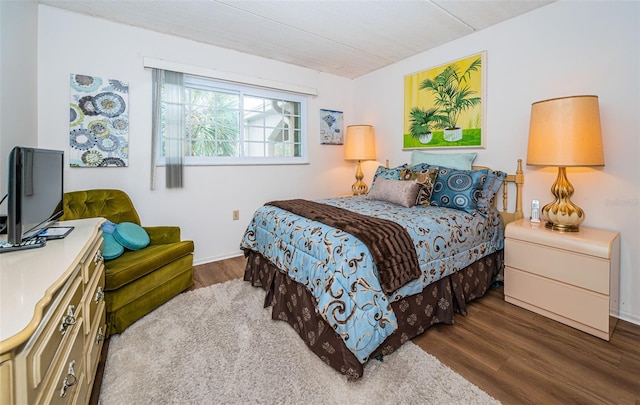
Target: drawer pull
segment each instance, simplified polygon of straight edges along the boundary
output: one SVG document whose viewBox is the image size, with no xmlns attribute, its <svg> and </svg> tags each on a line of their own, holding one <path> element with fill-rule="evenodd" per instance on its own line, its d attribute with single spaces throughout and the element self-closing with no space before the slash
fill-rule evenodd
<svg viewBox="0 0 640 405">
<path fill-rule="evenodd" d="M 74 309 L 74 305 L 70 305 L 68 308 L 67 315 L 63 316 L 60 328 L 60 333 L 65 334 L 66 332 L 68 327 L 73 325 L 77 322 L 73 314 Z"/>
<path fill-rule="evenodd" d="M 97 288 L 94 300 L 96 304 L 101 300 L 104 298 L 104 293 L 101 286 L 97 286 L 99 287 Z"/>
<path fill-rule="evenodd" d="M 69 364 L 68 373 L 68 375 L 64 378 L 63 385 L 60 393 L 60 397 L 65 397 L 67 393 L 67 389 L 77 384 L 77 378 L 75 375 L 74 367 L 75 363 L 75 360 Z"/>
<path fill-rule="evenodd" d="M 102 255 L 100 250 L 98 250 L 95 255 L 94 259 L 94 263 L 97 265 L 98 263 L 103 261 L 104 259 Z"/>
<path fill-rule="evenodd" d="M 104 340 L 105 338 L 102 327 L 99 327 L 99 329 L 96 337 L 95 344 L 97 347 L 100 343 L 100 342 Z"/>
</svg>

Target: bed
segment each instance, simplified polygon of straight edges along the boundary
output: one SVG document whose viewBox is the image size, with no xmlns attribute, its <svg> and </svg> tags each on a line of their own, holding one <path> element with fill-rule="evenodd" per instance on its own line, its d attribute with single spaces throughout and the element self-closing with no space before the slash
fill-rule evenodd
<svg viewBox="0 0 640 405">
<path fill-rule="evenodd" d="M 264 306 L 272 308 L 272 319 L 288 322 L 320 359 L 351 379 L 361 378 L 367 361 L 392 353 L 404 343 L 438 323 L 453 324 L 454 313 L 467 314 L 467 303 L 484 295 L 493 284 L 503 280 L 504 225 L 523 216 L 521 189 L 524 179 L 520 159 L 514 175 L 474 166 L 473 170 L 453 169 L 429 164 L 403 165 L 390 169 L 382 166 L 377 169 L 369 195 L 324 199 L 315 201 L 293 200 L 269 202 L 255 212 L 241 241 L 241 248 L 247 258 L 244 280 L 266 291 Z M 515 210 L 509 211 L 509 189 L 515 189 Z M 502 195 L 502 210 L 496 206 Z"/>
</svg>

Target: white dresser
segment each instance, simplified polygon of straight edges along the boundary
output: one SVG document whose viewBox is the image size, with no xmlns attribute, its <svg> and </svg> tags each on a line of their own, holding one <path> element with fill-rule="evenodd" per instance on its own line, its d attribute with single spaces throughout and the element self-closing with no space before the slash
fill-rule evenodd
<svg viewBox="0 0 640 405">
<path fill-rule="evenodd" d="M 103 241 L 100 226 L 104 220 L 99 218 L 60 222 L 65 226 L 73 226 L 74 230 L 64 239 L 48 241 L 46 247 L 0 254 L 0 388 L 0 404 L 86 404 L 89 400 L 103 343 L 106 321 L 106 311 L 103 292 L 105 279 L 103 259 L 101 255 Z"/>
<path fill-rule="evenodd" d="M 609 340 L 617 322 L 619 311 L 620 234 L 616 232 L 580 227 L 579 232 L 558 232 L 547 229 L 542 221 L 539 225 L 523 219 L 508 224 L 505 231 L 505 277 L 504 292 L 506 301 L 530 310 L 606 340 Z"/>
</svg>

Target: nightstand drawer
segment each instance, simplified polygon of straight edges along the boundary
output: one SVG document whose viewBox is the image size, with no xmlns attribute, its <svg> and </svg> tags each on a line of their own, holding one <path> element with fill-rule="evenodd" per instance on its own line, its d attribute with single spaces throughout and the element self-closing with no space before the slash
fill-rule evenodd
<svg viewBox="0 0 640 405">
<path fill-rule="evenodd" d="M 539 309 L 558 315 L 560 318 L 551 316 L 551 318 L 564 322 L 566 318 L 609 334 L 609 297 L 604 295 L 585 290 L 550 279 L 509 267 L 505 267 L 505 282 L 504 286 L 505 300 L 512 303 L 512 297 L 517 297 L 515 303 L 519 305 L 523 302 L 527 304 L 526 308 L 539 313 L 543 313 Z"/>
<path fill-rule="evenodd" d="M 547 246 L 506 238 L 505 243 L 505 265 L 514 268 L 571 285 L 587 289 L 605 295 L 609 295 L 610 262 L 596 257 L 554 248 Z"/>
</svg>

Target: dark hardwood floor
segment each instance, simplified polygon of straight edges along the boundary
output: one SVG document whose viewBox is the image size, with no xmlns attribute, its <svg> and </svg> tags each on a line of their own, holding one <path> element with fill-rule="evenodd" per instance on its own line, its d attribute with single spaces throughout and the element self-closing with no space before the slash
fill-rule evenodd
<svg viewBox="0 0 640 405">
<path fill-rule="evenodd" d="M 412 341 L 474 384 L 505 404 L 640 404 L 640 326 L 623 321 L 619 321 L 611 340 L 605 341 L 505 302 L 502 289 L 498 288 L 470 304 L 468 317 L 457 315 L 454 325 L 436 325 Z M 194 267 L 194 289 L 242 277 L 246 261 L 242 256 Z M 106 349 L 102 355 L 106 359 Z"/>
<path fill-rule="evenodd" d="M 640 326 L 619 320 L 611 341 L 607 342 L 529 311 L 505 302 L 502 289 L 498 288 L 490 291 L 486 296 L 470 304 L 468 317 L 456 315 L 455 325 L 436 325 L 417 338 L 413 342 L 470 381 L 505 404 L 640 404 Z M 236 278 L 242 277 L 246 261 L 242 256 L 196 267 L 194 289 Z"/>
</svg>

